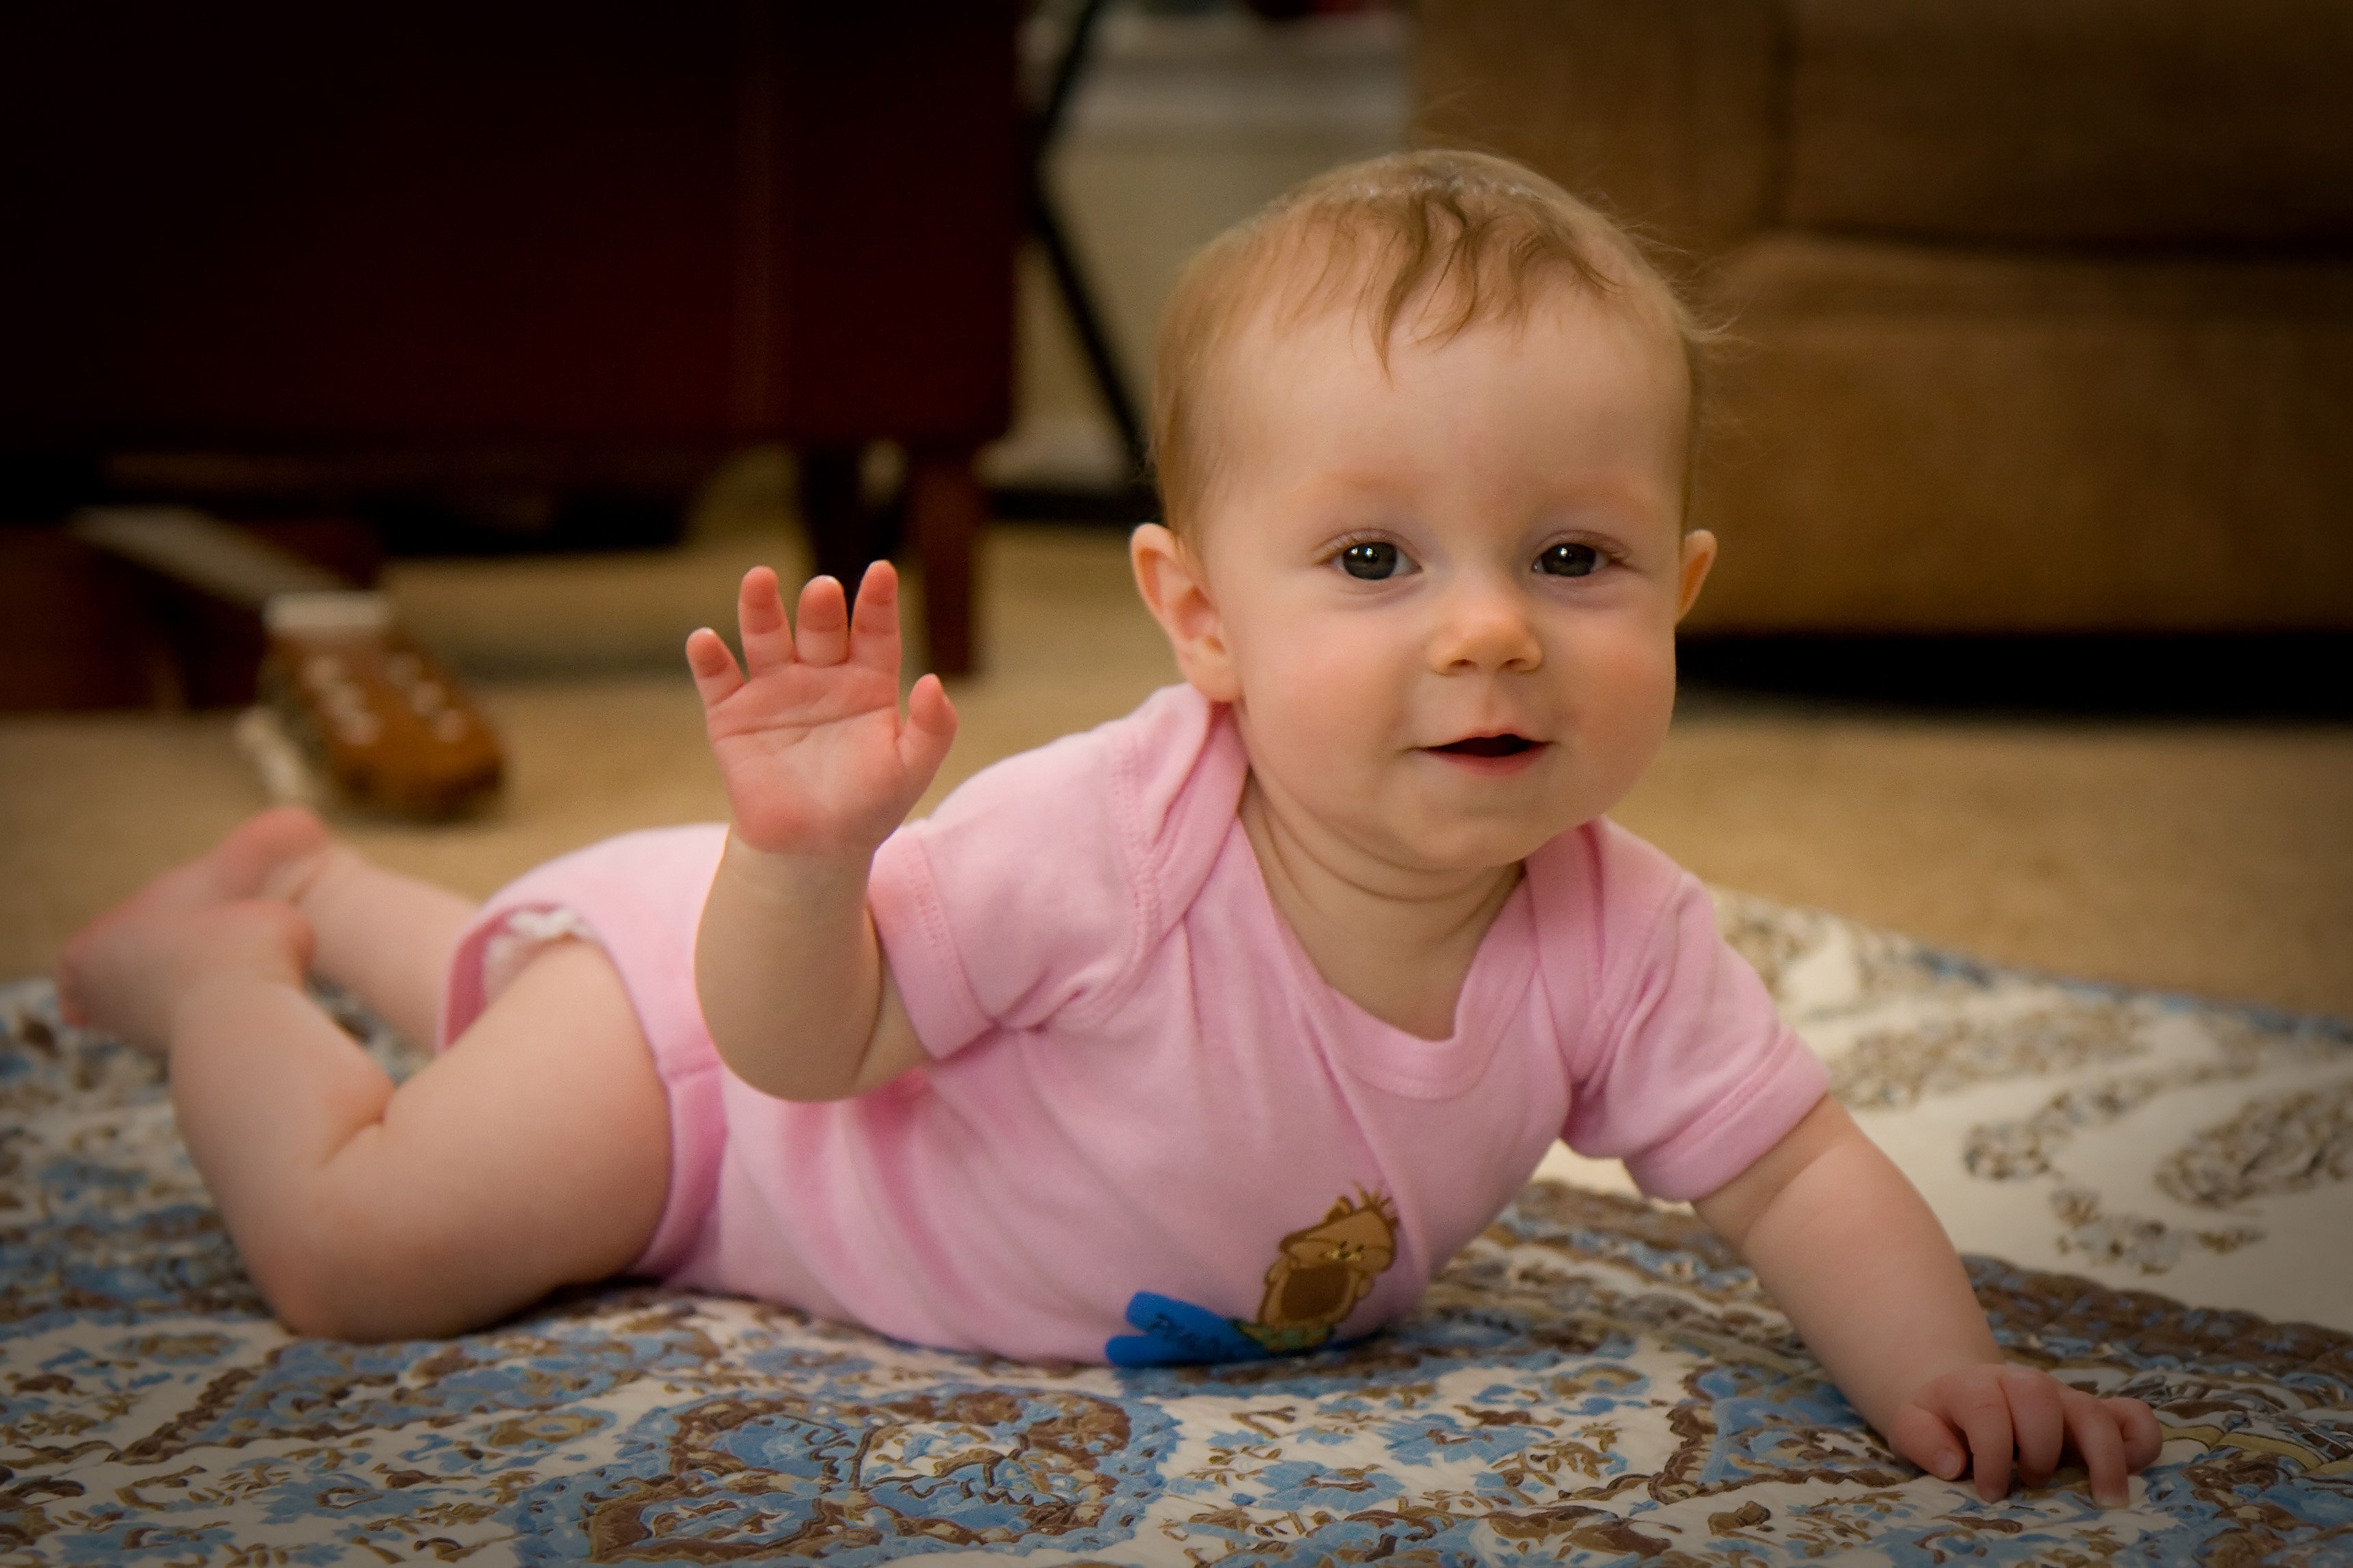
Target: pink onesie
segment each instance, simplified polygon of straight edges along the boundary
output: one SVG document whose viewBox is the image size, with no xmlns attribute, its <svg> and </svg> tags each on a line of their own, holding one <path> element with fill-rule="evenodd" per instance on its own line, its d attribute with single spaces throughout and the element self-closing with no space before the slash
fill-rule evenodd
<svg viewBox="0 0 2353 1568">
<path fill-rule="evenodd" d="M 889 963 L 930 1061 L 855 1100 L 800 1105 L 754 1091 L 722 1067 L 702 1023 L 691 975 L 696 923 L 724 837 L 721 825 L 650 830 L 596 845 L 533 871 L 491 899 L 458 948 L 441 1037 L 452 1041 L 486 1004 L 485 953 L 520 911 L 564 910 L 608 951 L 632 996 L 670 1096 L 673 1148 L 667 1210 L 637 1269 L 681 1285 L 764 1297 L 923 1343 L 1031 1358 L 1136 1363 L 1272 1354 L 1358 1336 L 1411 1310 L 1431 1275 L 1517 1193 L 1556 1135 L 1588 1155 L 1622 1158 L 1647 1192 L 1685 1198 L 1714 1191 L 1775 1143 L 1823 1094 L 1824 1070 L 1775 1014 L 1757 976 L 1721 942 L 1703 889 L 1653 848 L 1604 821 L 1565 834 L 1538 851 L 1475 953 L 1449 1040 L 1425 1041 L 1375 1019 L 1324 984 L 1272 907 L 1237 815 L 1247 760 L 1226 710 L 1174 686 L 1121 720 L 987 768 L 877 852 L 870 900 Z"/>
</svg>

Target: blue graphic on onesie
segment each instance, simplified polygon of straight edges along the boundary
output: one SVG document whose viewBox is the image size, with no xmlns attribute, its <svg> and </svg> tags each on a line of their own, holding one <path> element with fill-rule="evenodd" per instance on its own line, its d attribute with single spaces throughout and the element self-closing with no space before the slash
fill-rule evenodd
<svg viewBox="0 0 2353 1568">
<path fill-rule="evenodd" d="M 1264 1276 L 1264 1292 L 1256 1319 L 1234 1319 L 1187 1302 L 1145 1290 L 1132 1296 L 1124 1319 L 1142 1332 L 1108 1340 L 1104 1354 L 1113 1365 L 1137 1366 L 1252 1361 L 1332 1346 L 1340 1324 L 1362 1302 L 1396 1258 L 1397 1210 L 1387 1194 L 1359 1185 L 1354 1197 L 1344 1196 L 1329 1206 L 1319 1222 L 1282 1237 L 1274 1262 Z"/>
<path fill-rule="evenodd" d="M 1124 1318 L 1141 1333 L 1111 1338 L 1105 1344 L 1105 1359 L 1113 1365 L 1135 1367 L 1267 1359 L 1276 1353 L 1240 1331 L 1229 1318 L 1192 1304 L 1147 1291 L 1135 1293 L 1125 1309 Z"/>
</svg>

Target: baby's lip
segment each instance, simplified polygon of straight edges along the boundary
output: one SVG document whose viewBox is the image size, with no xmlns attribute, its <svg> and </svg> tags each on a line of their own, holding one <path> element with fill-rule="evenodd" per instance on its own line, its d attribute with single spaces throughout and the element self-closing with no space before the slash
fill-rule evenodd
<svg viewBox="0 0 2353 1568">
<path fill-rule="evenodd" d="M 1453 756 L 1482 758 L 1504 758 L 1521 755 L 1538 749 L 1546 743 L 1512 731 L 1502 731 L 1465 737 L 1458 741 L 1427 748 L 1432 752 Z"/>
</svg>

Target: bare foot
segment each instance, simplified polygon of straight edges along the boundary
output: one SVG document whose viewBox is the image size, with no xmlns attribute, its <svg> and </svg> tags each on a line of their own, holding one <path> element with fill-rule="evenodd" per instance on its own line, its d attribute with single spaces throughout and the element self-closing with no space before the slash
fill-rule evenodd
<svg viewBox="0 0 2353 1568">
<path fill-rule="evenodd" d="M 209 912 L 248 900 L 292 904 L 332 849 L 332 840 L 315 815 L 300 807 L 277 807 L 249 817 L 206 854 L 162 874 L 76 934 L 65 947 L 56 974 L 61 1015 L 71 1024 L 105 1030 L 141 1048 L 160 1052 L 164 1048 L 179 955 Z"/>
</svg>

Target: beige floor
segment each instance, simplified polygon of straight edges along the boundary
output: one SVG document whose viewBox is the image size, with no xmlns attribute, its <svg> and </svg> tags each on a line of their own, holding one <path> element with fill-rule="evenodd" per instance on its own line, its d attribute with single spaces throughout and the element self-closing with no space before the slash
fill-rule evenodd
<svg viewBox="0 0 2353 1568">
<path fill-rule="evenodd" d="M 1895 927 L 1964 952 L 2075 975 L 2353 1016 L 2353 728 L 1997 723 L 1752 711 L 1711 704 L 1680 720 L 1658 764 L 1617 815 L 1712 881 Z M 352 834 L 388 862 L 479 894 L 546 856 L 614 830 L 719 815 L 723 805 L 675 648 L 687 628 L 725 616 L 733 576 L 752 559 L 798 560 L 788 535 L 745 525 L 711 530 L 691 550 L 657 558 L 404 567 L 391 584 L 411 624 L 469 671 L 508 740 L 513 779 L 502 809 L 480 821 L 431 829 L 354 823 Z M 98 716 L 0 721 L 0 976 L 45 970 L 66 934 L 156 868 L 195 852 L 261 800 L 222 717 Z M 1008 528 L 996 533 L 983 578 L 989 671 L 955 689 L 965 726 L 942 788 L 996 757 L 1117 714 L 1171 673 L 1165 648 L 1134 601 L 1115 536 Z"/>
</svg>

